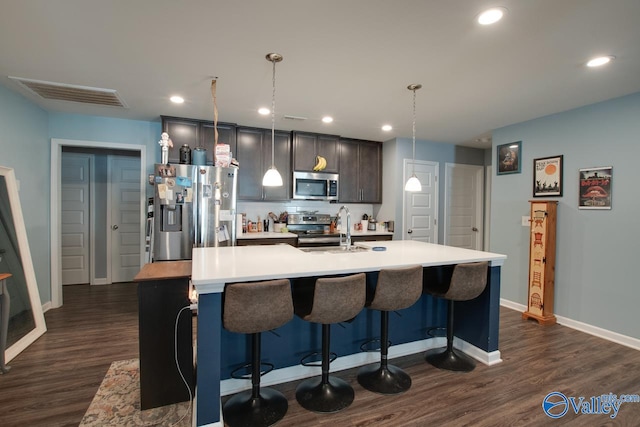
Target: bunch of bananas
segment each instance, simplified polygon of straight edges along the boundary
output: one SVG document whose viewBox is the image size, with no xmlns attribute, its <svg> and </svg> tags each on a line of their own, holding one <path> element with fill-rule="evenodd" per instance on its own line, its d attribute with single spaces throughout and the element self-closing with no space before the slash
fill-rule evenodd
<svg viewBox="0 0 640 427">
<path fill-rule="evenodd" d="M 313 168 L 314 171 L 321 171 L 325 169 L 327 165 L 326 159 L 324 157 L 320 156 L 316 156 L 316 163 L 314 167 Z"/>
</svg>

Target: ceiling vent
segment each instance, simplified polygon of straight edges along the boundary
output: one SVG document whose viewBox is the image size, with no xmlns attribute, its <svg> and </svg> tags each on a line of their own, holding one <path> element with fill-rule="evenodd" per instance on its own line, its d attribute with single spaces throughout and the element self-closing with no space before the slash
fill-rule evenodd
<svg viewBox="0 0 640 427">
<path fill-rule="evenodd" d="M 121 99 L 116 90 L 90 87 L 66 84 L 13 77 L 9 76 L 9 78 L 15 81 L 23 87 L 38 96 L 45 99 L 52 100 L 67 101 L 90 104 L 117 107 L 127 107 L 123 100 Z"/>
</svg>

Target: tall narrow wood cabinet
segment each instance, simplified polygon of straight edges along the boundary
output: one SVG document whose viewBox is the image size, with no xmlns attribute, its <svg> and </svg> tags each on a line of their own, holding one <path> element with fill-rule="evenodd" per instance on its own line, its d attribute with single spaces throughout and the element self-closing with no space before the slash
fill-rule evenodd
<svg viewBox="0 0 640 427">
<path fill-rule="evenodd" d="M 553 313 L 554 297 L 555 261 L 556 241 L 557 201 L 543 200 L 531 200 L 530 221 L 529 277 L 528 282 L 528 297 L 527 310 L 522 315 L 524 319 L 534 319 L 544 325 L 553 325 L 557 320 Z"/>
</svg>

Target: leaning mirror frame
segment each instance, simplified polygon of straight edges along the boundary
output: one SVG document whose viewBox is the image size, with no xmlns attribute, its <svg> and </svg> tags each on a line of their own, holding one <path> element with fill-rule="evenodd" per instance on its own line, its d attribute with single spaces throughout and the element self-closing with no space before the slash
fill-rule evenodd
<svg viewBox="0 0 640 427">
<path fill-rule="evenodd" d="M 22 266 L 22 271 L 25 280 L 35 327 L 6 348 L 5 353 L 5 363 L 8 363 L 25 349 L 39 337 L 46 332 L 46 326 L 34 270 L 18 193 L 14 169 L 0 166 L 0 176 L 4 177 L 4 182 L 6 186 L 6 191 L 10 208 L 12 224 L 15 230 L 15 235 L 18 245 L 19 259 Z M 0 271 L 0 273 L 11 273 L 11 271 Z M 8 245 L 12 242 L 6 242 Z"/>
</svg>

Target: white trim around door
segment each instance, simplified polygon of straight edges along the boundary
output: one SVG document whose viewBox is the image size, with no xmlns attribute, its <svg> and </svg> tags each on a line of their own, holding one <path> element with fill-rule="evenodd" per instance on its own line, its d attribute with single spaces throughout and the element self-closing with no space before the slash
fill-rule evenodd
<svg viewBox="0 0 640 427">
<path fill-rule="evenodd" d="M 145 190 L 146 178 L 145 174 L 146 168 L 144 164 L 146 157 L 146 146 L 142 145 L 108 142 L 73 140 L 51 138 L 51 149 L 50 211 L 51 219 L 50 226 L 51 256 L 50 260 L 51 268 L 51 298 L 52 308 L 57 308 L 63 305 L 60 246 L 61 242 L 60 192 L 61 180 L 60 172 L 62 148 L 66 146 L 91 148 L 96 149 L 109 149 L 135 151 L 140 153 L 140 184 L 141 194 L 146 194 Z M 144 248 L 145 233 L 144 228 L 145 222 L 141 220 L 140 233 L 140 247 Z M 140 197 L 140 213 L 146 215 L 146 197 Z M 143 265 L 145 252 L 141 249 L 141 265 Z"/>
</svg>

